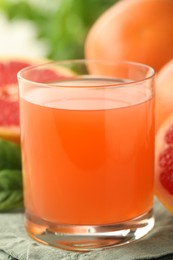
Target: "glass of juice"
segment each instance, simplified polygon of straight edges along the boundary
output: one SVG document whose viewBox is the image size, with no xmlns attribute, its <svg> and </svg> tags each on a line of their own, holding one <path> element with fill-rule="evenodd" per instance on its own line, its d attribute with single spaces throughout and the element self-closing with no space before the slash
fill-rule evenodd
<svg viewBox="0 0 173 260">
<path fill-rule="evenodd" d="M 54 62 L 37 66 L 27 67 L 18 73 L 20 104 L 21 138 L 23 172 L 26 230 L 31 237 L 47 245 L 75 251 L 86 251 L 117 246 L 135 241 L 148 233 L 154 227 L 153 204 L 154 157 L 154 71 L 151 67 L 141 64 L 130 62 L 120 62 L 75 60 Z"/>
</svg>

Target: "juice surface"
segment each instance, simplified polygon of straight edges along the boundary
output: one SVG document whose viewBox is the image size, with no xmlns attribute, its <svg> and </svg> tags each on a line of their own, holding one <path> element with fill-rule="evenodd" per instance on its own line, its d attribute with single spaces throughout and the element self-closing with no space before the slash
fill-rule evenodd
<svg viewBox="0 0 173 260">
<path fill-rule="evenodd" d="M 151 209 L 153 201 L 154 127 L 151 112 L 153 108 L 153 100 L 143 93 L 129 104 L 124 103 L 123 96 L 117 100 L 113 97 L 105 100 L 98 98 L 92 99 L 88 97 L 59 100 L 54 94 L 42 95 L 43 90 L 39 91 L 32 90 L 21 97 L 21 120 L 22 150 L 24 178 L 25 203 L 26 211 L 30 215 L 50 222 L 70 224 L 109 224 L 128 220 L 144 213 Z M 127 95 L 131 93 L 132 89 L 128 89 Z"/>
</svg>

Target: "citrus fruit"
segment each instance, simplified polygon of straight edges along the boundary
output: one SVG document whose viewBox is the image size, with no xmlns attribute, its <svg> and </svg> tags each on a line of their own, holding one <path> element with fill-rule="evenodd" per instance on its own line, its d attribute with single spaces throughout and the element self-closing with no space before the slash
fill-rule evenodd
<svg viewBox="0 0 173 260">
<path fill-rule="evenodd" d="M 99 18 L 91 28 L 86 38 L 85 45 L 85 55 L 87 59 L 97 59 L 114 61 L 125 60 L 140 62 L 152 66 L 157 71 L 173 57 L 173 12 L 173 0 L 123 0 L 115 4 L 104 13 Z"/>
<path fill-rule="evenodd" d="M 159 129 L 156 135 L 155 158 L 155 192 L 160 201 L 172 212 L 173 212 L 173 113 L 171 113 L 171 114 L 164 122 Z"/>
<path fill-rule="evenodd" d="M 31 64 L 32 64 L 30 60 L 26 61 L 22 59 L 12 58 L 2 58 L 1 56 L 0 63 L 0 138 L 6 139 L 18 143 L 20 142 L 19 119 L 19 110 L 18 95 L 17 76 L 17 72 L 21 69 Z"/>
<path fill-rule="evenodd" d="M 165 65 L 159 72 L 156 78 L 156 131 L 162 123 L 173 111 L 173 59 Z"/>
<path fill-rule="evenodd" d="M 10 57 L 8 58 L 0 58 L 0 138 L 15 142 L 20 144 L 20 138 L 19 115 L 19 109 L 18 90 L 17 75 L 18 71 L 27 66 L 45 62 L 45 60 L 34 60 L 15 58 Z M 63 78 L 69 75 L 73 75 L 66 71 L 60 68 L 55 69 L 51 68 L 52 69 L 46 69 L 39 70 L 32 74 L 31 80 L 41 82 L 45 82 L 50 80 L 53 76 L 57 79 Z"/>
</svg>

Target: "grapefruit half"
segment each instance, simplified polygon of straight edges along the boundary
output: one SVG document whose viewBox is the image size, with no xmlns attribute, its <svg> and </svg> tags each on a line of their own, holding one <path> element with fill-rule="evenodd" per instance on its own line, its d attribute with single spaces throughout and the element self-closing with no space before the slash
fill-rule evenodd
<svg viewBox="0 0 173 260">
<path fill-rule="evenodd" d="M 15 142 L 15 143 L 20 144 L 20 133 L 19 110 L 18 89 L 17 74 L 20 70 L 28 66 L 32 65 L 43 64 L 49 61 L 43 60 L 36 60 L 17 58 L 10 57 L 8 58 L 0 58 L 0 138 Z M 38 72 L 32 74 L 32 80 L 40 82 L 48 82 L 53 76 L 56 80 L 68 77 L 74 75 L 68 70 L 63 70 L 63 68 L 52 68 L 50 69 L 46 69 L 38 70 Z"/>
<path fill-rule="evenodd" d="M 173 213 L 173 113 L 171 113 L 171 115 L 166 119 L 157 132 L 156 136 L 155 155 L 155 191 L 156 195 L 166 208 Z"/>
<path fill-rule="evenodd" d="M 13 58 L 9 57 L 7 58 L 1 58 L 0 61 L 0 138 L 6 139 L 12 141 L 13 141 L 19 144 L 20 142 L 19 118 L 19 110 L 18 93 L 17 76 L 17 72 L 21 69 L 34 63 L 29 60 L 26 60 L 17 58 Z"/>
<path fill-rule="evenodd" d="M 170 61 L 163 66 L 157 75 L 156 80 L 156 131 L 157 131 L 166 118 L 173 112 L 173 59 L 170 60 Z"/>
</svg>

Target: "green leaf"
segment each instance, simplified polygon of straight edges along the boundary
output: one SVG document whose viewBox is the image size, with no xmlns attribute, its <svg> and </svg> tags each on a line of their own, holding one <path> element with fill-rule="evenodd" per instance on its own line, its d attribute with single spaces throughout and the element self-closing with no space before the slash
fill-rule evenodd
<svg viewBox="0 0 173 260">
<path fill-rule="evenodd" d="M 0 212 L 5 212 L 19 209 L 23 208 L 23 194 L 21 190 L 16 190 L 12 192 L 10 191 L 8 191 L 0 192 Z M 5 194 L 5 199 L 4 197 Z"/>
<path fill-rule="evenodd" d="M 6 169 L 0 171 L 0 212 L 3 212 L 15 209 L 19 209 L 23 207 L 23 200 L 22 181 L 22 172 L 19 170 L 10 170 Z"/>
<path fill-rule="evenodd" d="M 0 170 L 7 169 L 21 169 L 21 154 L 20 147 L 16 144 L 12 142 L 7 141 L 0 139 Z"/>
<path fill-rule="evenodd" d="M 0 171 L 0 191 L 4 191 L 3 190 L 7 191 L 11 190 L 22 189 L 22 174 L 21 170 L 13 170 L 5 169 Z"/>
</svg>

